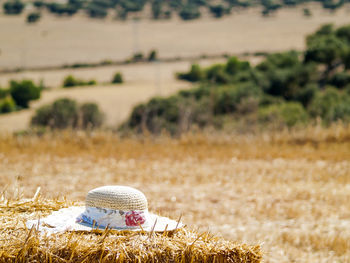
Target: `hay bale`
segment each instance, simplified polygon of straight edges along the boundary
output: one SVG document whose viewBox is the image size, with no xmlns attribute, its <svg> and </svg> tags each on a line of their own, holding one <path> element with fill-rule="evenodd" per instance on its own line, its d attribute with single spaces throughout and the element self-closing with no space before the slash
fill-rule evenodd
<svg viewBox="0 0 350 263">
<path fill-rule="evenodd" d="M 72 202 L 37 198 L 33 200 L 19 200 L 15 201 L 3 200 L 0 204 L 0 262 L 239 262 L 243 263 L 248 262 L 254 263 L 261 262 L 262 256 L 259 246 L 250 246 L 243 244 L 239 244 L 221 239 L 208 233 L 198 233 L 185 228 L 174 232 L 166 232 L 161 234 L 144 232 L 118 231 L 109 230 L 88 232 L 67 232 L 48 236 L 40 234 L 35 228 L 27 229 L 24 223 L 26 219 L 31 218 L 43 217 L 58 209 L 72 205 Z"/>
</svg>

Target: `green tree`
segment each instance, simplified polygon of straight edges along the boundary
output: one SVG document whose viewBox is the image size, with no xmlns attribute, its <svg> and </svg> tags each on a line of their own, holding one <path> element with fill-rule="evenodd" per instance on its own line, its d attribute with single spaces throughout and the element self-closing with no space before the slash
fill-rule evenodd
<svg viewBox="0 0 350 263">
<path fill-rule="evenodd" d="M 86 11 L 90 17 L 95 18 L 105 18 L 107 16 L 108 12 L 106 7 L 99 5 L 95 3 L 91 3 L 86 9 Z"/>
<path fill-rule="evenodd" d="M 9 94 L 10 93 L 9 89 L 6 89 L 0 88 L 0 99 L 6 98 Z"/>
<path fill-rule="evenodd" d="M 219 5 L 213 5 L 209 7 L 210 12 L 211 12 L 214 17 L 219 18 L 223 16 L 226 12 L 226 8 L 221 4 L 217 4 Z"/>
<path fill-rule="evenodd" d="M 204 72 L 198 64 L 192 64 L 190 71 L 186 73 L 178 73 L 177 76 L 179 79 L 186 80 L 192 82 L 197 82 L 202 80 L 205 78 L 205 74 Z"/>
<path fill-rule="evenodd" d="M 31 125 L 36 126 L 52 126 L 54 125 L 53 120 L 53 114 L 52 105 L 46 105 L 39 107 L 36 111 L 34 115 L 31 119 Z"/>
<path fill-rule="evenodd" d="M 7 113 L 12 112 L 16 110 L 16 106 L 15 101 L 11 98 L 13 97 L 8 96 L 5 98 L 0 100 L 0 113 Z"/>
<path fill-rule="evenodd" d="M 40 9 L 41 8 L 45 6 L 45 2 L 41 0 L 35 0 L 33 3 L 35 7 Z"/>
<path fill-rule="evenodd" d="M 153 19 L 159 19 L 162 13 L 162 1 L 160 0 L 154 0 L 152 3 L 151 7 L 152 9 L 152 15 Z"/>
<path fill-rule="evenodd" d="M 79 111 L 80 116 L 81 120 L 81 128 L 86 129 L 92 129 L 100 127 L 103 123 L 104 117 L 104 115 L 100 110 L 97 104 L 95 103 L 85 103 L 80 106 Z"/>
<path fill-rule="evenodd" d="M 333 67 L 335 63 L 339 63 L 346 53 L 348 49 L 348 47 L 345 42 L 340 39 L 333 34 L 327 35 L 315 35 L 307 39 L 307 48 L 305 54 L 305 61 L 307 62 L 311 61 L 321 63 L 327 65 L 329 70 Z"/>
<path fill-rule="evenodd" d="M 75 14 L 78 10 L 79 9 L 78 6 L 69 3 L 67 4 L 56 3 L 54 2 L 55 3 L 50 3 L 46 4 L 46 6 L 52 14 L 53 13 L 54 13 L 60 16 L 65 15 L 71 16 Z"/>
<path fill-rule="evenodd" d="M 63 87 L 73 87 L 79 85 L 79 81 L 73 76 L 71 75 L 69 75 L 64 79 L 63 83 Z"/>
<path fill-rule="evenodd" d="M 157 52 L 156 50 L 151 50 L 151 51 L 148 57 L 148 61 L 153 61 L 157 60 L 157 55 L 158 57 Z"/>
<path fill-rule="evenodd" d="M 182 10 L 179 13 L 180 17 L 184 20 L 191 20 L 199 18 L 201 15 L 197 6 L 192 4 L 188 4 L 184 6 L 183 6 Z"/>
<path fill-rule="evenodd" d="M 30 100 L 35 100 L 40 98 L 41 91 L 39 87 L 34 84 L 33 81 L 29 80 L 16 81 L 12 80 L 11 82 L 10 80 L 10 93 L 12 97 L 18 106 L 25 108 L 28 108 Z"/>
<path fill-rule="evenodd" d="M 54 128 L 63 129 L 72 127 L 76 127 L 78 120 L 78 108 L 77 104 L 74 100 L 66 98 L 62 98 L 64 99 L 59 99 L 54 102 L 51 109 L 52 111 L 52 127 Z"/>
<path fill-rule="evenodd" d="M 303 11 L 303 15 L 306 17 L 311 17 L 312 15 L 312 13 L 309 8 L 304 8 Z"/>
<path fill-rule="evenodd" d="M 35 23 L 40 20 L 41 14 L 38 12 L 33 12 L 29 14 L 28 13 L 27 19 L 27 23 Z"/>
<path fill-rule="evenodd" d="M 350 96 L 343 92 L 339 91 L 333 87 L 327 87 L 323 92 L 319 92 L 315 98 L 312 102 L 309 108 L 310 115 L 314 117 L 321 117 L 326 124 L 329 124 L 334 121 L 339 120 L 350 121 Z"/>
<path fill-rule="evenodd" d="M 224 84 L 226 84 L 230 82 L 230 77 L 225 70 L 225 65 L 219 64 L 215 64 L 206 69 L 206 79 L 213 83 Z"/>
<path fill-rule="evenodd" d="M 9 0 L 3 4 L 3 7 L 5 14 L 12 15 L 16 15 L 22 13 L 23 10 L 25 6 L 25 4 L 19 0 Z"/>
<path fill-rule="evenodd" d="M 120 72 L 116 72 L 113 77 L 112 82 L 112 83 L 117 84 L 123 83 L 123 78 L 121 73 Z"/>
<path fill-rule="evenodd" d="M 250 65 L 249 62 L 245 61 L 241 61 L 236 57 L 230 57 L 227 62 L 226 64 L 226 68 L 225 69 L 228 74 L 233 75 L 239 72 L 239 71 L 246 70 L 250 69 Z"/>
<path fill-rule="evenodd" d="M 348 42 L 346 43 L 350 43 L 350 25 L 344 25 L 346 26 L 342 26 L 338 28 L 335 32 L 335 33 L 337 37 L 346 41 Z"/>
</svg>

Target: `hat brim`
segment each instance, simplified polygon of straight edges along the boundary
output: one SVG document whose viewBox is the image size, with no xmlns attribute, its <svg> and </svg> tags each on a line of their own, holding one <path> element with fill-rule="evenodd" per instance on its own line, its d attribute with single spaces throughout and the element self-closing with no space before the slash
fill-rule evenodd
<svg viewBox="0 0 350 263">
<path fill-rule="evenodd" d="M 44 218 L 36 220 L 28 220 L 26 223 L 27 228 L 36 227 L 39 231 L 49 233 L 47 234 L 58 233 L 68 231 L 90 231 L 96 229 L 100 229 L 102 230 L 106 228 L 99 228 L 95 226 L 85 223 L 81 222 L 76 222 L 76 218 L 85 211 L 85 207 L 81 206 L 71 206 L 73 207 L 63 208 L 54 212 L 48 216 Z M 150 222 L 148 227 L 142 228 L 113 228 L 113 230 L 122 231 L 144 231 L 148 232 L 152 231 L 156 232 L 173 231 L 184 226 L 182 223 L 168 218 L 149 213 Z"/>
</svg>

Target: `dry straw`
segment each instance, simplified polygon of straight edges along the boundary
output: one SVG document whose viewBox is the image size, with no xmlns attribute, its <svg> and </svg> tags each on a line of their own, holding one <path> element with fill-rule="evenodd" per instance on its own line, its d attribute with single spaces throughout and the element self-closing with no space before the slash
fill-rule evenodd
<svg viewBox="0 0 350 263">
<path fill-rule="evenodd" d="M 0 205 L 0 262 L 239 262 L 243 263 L 248 262 L 261 262 L 262 256 L 259 246 L 250 246 L 223 240 L 208 233 L 199 234 L 195 231 L 183 229 L 174 232 L 165 232 L 161 234 L 124 231 L 118 232 L 108 229 L 103 231 L 85 232 L 68 232 L 61 234 L 55 234 L 48 236 L 42 235 L 34 228 L 27 230 L 24 226 L 24 219 L 47 215 L 55 210 L 72 205 L 69 201 L 47 200 L 36 196 L 29 200 L 9 200 L 2 198 Z"/>
</svg>

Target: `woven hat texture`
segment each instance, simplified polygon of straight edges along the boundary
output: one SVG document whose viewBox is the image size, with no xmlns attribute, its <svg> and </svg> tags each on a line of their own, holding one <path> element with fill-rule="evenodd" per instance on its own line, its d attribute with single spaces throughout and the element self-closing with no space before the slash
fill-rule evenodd
<svg viewBox="0 0 350 263">
<path fill-rule="evenodd" d="M 86 199 L 86 206 L 91 207 L 96 207 L 108 209 L 121 210 L 146 210 L 148 207 L 147 200 L 144 194 L 140 191 L 134 188 L 125 186 L 104 186 L 92 190 L 88 192 Z"/>
</svg>

